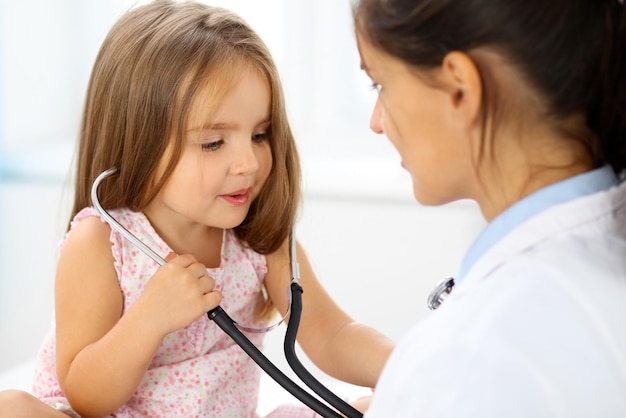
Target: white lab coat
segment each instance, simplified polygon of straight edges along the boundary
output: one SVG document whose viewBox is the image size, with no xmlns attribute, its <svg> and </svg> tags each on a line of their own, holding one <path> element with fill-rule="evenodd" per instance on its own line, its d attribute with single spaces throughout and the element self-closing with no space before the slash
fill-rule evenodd
<svg viewBox="0 0 626 418">
<path fill-rule="evenodd" d="M 626 185 L 622 184 L 607 191 L 586 196 L 547 209 L 518 226 L 480 258 L 441 307 L 412 329 L 398 344 L 379 381 L 367 418 L 434 417 L 464 418 L 469 417 L 564 417 L 626 417 Z"/>
</svg>

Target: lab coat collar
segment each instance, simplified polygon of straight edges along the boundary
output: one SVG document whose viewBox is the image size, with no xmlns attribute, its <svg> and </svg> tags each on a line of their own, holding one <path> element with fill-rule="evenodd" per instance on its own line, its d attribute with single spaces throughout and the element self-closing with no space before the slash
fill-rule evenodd
<svg viewBox="0 0 626 418">
<path fill-rule="evenodd" d="M 514 256 L 542 242 L 550 239 L 562 231 L 569 229 L 616 210 L 616 207 L 626 211 L 626 181 L 607 190 L 590 194 L 549 207 L 525 220 L 502 238 L 482 255 L 467 272 L 463 280 L 458 284 L 450 296 L 449 300 L 462 296 L 474 284 L 488 276 L 500 266 Z"/>
<path fill-rule="evenodd" d="M 457 285 L 464 280 L 467 273 L 484 254 L 510 232 L 530 218 L 552 206 L 560 204 L 607 189 L 617 184 L 617 178 L 609 164 L 599 168 L 564 180 L 540 189 L 509 207 L 488 224 L 471 246 L 462 261 L 459 271 L 456 276 L 455 281 Z"/>
</svg>

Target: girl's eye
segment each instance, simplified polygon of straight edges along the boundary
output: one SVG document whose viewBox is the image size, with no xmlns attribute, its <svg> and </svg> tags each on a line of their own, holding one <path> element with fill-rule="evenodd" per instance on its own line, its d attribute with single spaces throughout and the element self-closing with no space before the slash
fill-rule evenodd
<svg viewBox="0 0 626 418">
<path fill-rule="evenodd" d="M 252 141 L 255 142 L 262 142 L 269 139 L 269 133 L 265 132 L 261 133 L 253 134 L 252 137 Z"/>
<path fill-rule="evenodd" d="M 202 151 L 213 152 L 218 150 L 222 145 L 224 141 L 222 140 L 206 143 L 201 144 Z"/>
<path fill-rule="evenodd" d="M 372 81 L 371 85 L 371 89 L 377 91 L 375 92 L 380 93 L 381 89 L 381 85 L 373 81 Z"/>
</svg>

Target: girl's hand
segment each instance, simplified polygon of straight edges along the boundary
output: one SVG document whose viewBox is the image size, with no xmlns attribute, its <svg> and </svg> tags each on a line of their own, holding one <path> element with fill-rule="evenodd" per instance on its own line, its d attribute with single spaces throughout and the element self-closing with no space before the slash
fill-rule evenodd
<svg viewBox="0 0 626 418">
<path fill-rule="evenodd" d="M 169 333 L 189 325 L 195 320 L 219 305 L 222 296 L 219 291 L 214 290 L 215 283 L 213 279 L 207 275 L 205 266 L 197 261 L 192 255 L 175 256 L 172 252 L 166 259 L 168 263 L 160 267 L 146 285 L 142 294 L 136 303 L 136 308 L 144 311 L 146 319 L 164 336 Z"/>
</svg>

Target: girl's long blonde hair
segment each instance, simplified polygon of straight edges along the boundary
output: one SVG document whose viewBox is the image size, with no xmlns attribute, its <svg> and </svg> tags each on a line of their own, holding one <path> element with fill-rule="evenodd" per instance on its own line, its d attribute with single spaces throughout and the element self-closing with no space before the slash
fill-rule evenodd
<svg viewBox="0 0 626 418">
<path fill-rule="evenodd" d="M 259 253 L 266 254 L 275 251 L 288 236 L 294 223 L 300 199 L 301 169 L 293 135 L 288 124 L 283 95 L 276 67 L 269 51 L 257 34 L 238 16 L 226 10 L 191 1 L 181 2 L 159 0 L 130 10 L 111 29 L 102 46 L 96 59 L 89 84 L 82 121 L 78 153 L 74 203 L 70 220 L 83 208 L 91 205 L 90 190 L 96 176 L 108 168 L 119 167 L 118 174 L 104 182 L 98 190 L 102 206 L 109 209 L 123 206 L 139 212 L 156 196 L 171 174 L 180 156 L 187 117 L 191 103 L 199 89 L 208 85 L 214 93 L 212 99 L 215 105 L 223 98 L 242 72 L 237 70 L 250 65 L 267 78 L 271 91 L 271 113 L 270 142 L 273 161 L 271 172 L 259 197 L 254 201 L 246 218 L 235 230 L 237 237 Z M 163 175 L 156 179 L 156 168 L 168 145 L 173 151 Z"/>
</svg>

